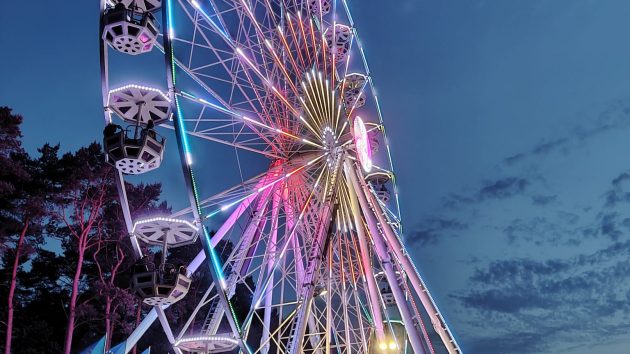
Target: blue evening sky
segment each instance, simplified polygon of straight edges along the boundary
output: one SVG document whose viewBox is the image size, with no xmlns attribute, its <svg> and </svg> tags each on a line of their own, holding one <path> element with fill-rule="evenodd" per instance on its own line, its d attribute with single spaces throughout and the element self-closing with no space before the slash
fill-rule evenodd
<svg viewBox="0 0 630 354">
<path fill-rule="evenodd" d="M 349 3 L 365 46 L 390 137 L 400 187 L 407 242 L 417 264 L 466 353 L 627 353 L 630 345 L 630 139 L 630 2 L 622 0 L 490 0 L 444 1 L 404 0 L 396 1 L 354 0 Z M 0 12 L 0 78 L 0 105 L 8 105 L 24 116 L 24 141 L 30 151 L 45 142 L 61 143 L 64 149 L 74 149 L 101 137 L 102 121 L 98 53 L 98 1 L 72 1 L 52 6 L 47 2 L 9 1 Z M 165 185 L 165 195 L 174 195 L 181 173 L 174 168 L 171 183 Z"/>
</svg>

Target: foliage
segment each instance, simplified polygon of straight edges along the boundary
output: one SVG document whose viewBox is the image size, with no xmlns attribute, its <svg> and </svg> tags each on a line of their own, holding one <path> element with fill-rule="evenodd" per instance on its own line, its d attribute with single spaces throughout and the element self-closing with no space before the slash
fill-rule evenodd
<svg viewBox="0 0 630 354">
<path fill-rule="evenodd" d="M 11 353 L 78 352 L 108 333 L 108 346 L 123 341 L 150 310 L 130 288 L 132 268 L 136 261 L 128 236 L 127 229 L 116 189 L 115 170 L 106 163 L 100 144 L 94 143 L 72 152 L 61 153 L 61 147 L 45 144 L 32 157 L 22 147 L 20 126 L 23 117 L 13 114 L 9 108 L 0 107 L 0 304 L 12 303 L 12 314 L 8 306 L 0 305 L 0 336 L 12 339 Z M 161 199 L 161 184 L 125 184 L 132 219 L 158 214 L 169 215 L 171 210 Z M 205 261 L 194 275 L 188 296 L 170 307 L 166 314 L 175 332 L 181 329 L 212 281 Z M 157 320 L 137 344 L 140 350 L 152 345 L 152 353 L 167 353 L 170 346 Z M 254 287 L 253 279 L 247 278 L 247 285 L 239 284 L 231 300 L 238 318 L 242 322 L 250 308 L 252 299 L 247 287 Z M 179 266 L 187 264 L 201 249 L 197 243 L 169 250 L 168 262 Z M 233 243 L 221 240 L 216 248 L 224 263 L 233 249 Z M 261 312 L 254 317 L 250 331 L 257 333 L 262 331 Z M 202 310 L 190 327 L 199 331 L 206 317 Z M 162 257 L 161 252 L 143 246 L 143 252 L 158 260 Z M 7 320 L 10 316 L 14 324 L 12 330 L 7 332 Z M 275 328 L 278 316 L 277 312 L 272 315 Z M 226 320 L 220 325 L 228 332 Z"/>
</svg>

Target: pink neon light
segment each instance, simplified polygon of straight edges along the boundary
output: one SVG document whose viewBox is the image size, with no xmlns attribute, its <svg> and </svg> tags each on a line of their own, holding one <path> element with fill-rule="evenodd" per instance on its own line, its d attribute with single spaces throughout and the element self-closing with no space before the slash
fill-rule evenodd
<svg viewBox="0 0 630 354">
<path fill-rule="evenodd" d="M 355 141 L 355 145 L 357 153 L 357 156 L 363 168 L 366 173 L 370 171 L 372 167 L 372 163 L 371 148 L 370 143 L 365 125 L 361 118 L 358 115 L 354 120 L 353 133 Z"/>
<path fill-rule="evenodd" d="M 139 36 L 139 40 L 143 43 L 147 43 L 149 41 L 149 37 L 144 33 L 143 33 Z"/>
</svg>

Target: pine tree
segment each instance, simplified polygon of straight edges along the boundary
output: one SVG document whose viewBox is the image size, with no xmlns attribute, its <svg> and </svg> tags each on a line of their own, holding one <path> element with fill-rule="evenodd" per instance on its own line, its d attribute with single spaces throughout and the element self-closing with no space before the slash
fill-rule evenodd
<svg viewBox="0 0 630 354">
<path fill-rule="evenodd" d="M 15 303 L 15 298 L 18 281 L 18 274 L 22 265 L 42 241 L 40 224 L 45 215 L 46 195 L 47 191 L 36 162 L 32 161 L 21 145 L 22 134 L 20 128 L 23 118 L 19 115 L 12 114 L 11 108 L 6 107 L 0 107 L 0 254 L 5 264 L 10 263 L 11 274 L 8 280 L 8 286 L 6 315 L 5 354 L 11 353 L 13 335 Z"/>
</svg>

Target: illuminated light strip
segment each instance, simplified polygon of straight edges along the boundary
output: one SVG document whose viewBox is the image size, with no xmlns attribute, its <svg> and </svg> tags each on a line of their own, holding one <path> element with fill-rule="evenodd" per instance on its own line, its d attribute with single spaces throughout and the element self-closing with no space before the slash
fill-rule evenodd
<svg viewBox="0 0 630 354">
<path fill-rule="evenodd" d="M 318 132 L 307 122 L 303 116 L 299 116 L 299 118 L 309 129 L 313 134 L 317 136 Z"/>
<path fill-rule="evenodd" d="M 335 120 L 334 128 L 336 132 L 338 125 L 341 119 L 341 113 L 342 103 L 339 103 L 337 107 L 337 116 Z"/>
<path fill-rule="evenodd" d="M 354 141 L 354 140 L 353 136 L 352 138 L 340 145 L 340 147 L 343 147 L 349 144 Z"/>
<path fill-rule="evenodd" d="M 200 6 L 196 0 L 192 0 L 191 3 L 196 10 L 202 14 L 215 30 L 219 32 L 219 33 L 228 43 L 233 44 L 234 42 L 227 33 L 214 22 L 211 18 Z"/>
<path fill-rule="evenodd" d="M 299 46 L 298 38 L 292 23 L 290 14 L 287 11 L 287 18 L 289 25 L 290 30 L 294 41 L 296 50 L 298 54 L 298 58 L 302 66 L 302 67 L 306 67 L 304 60 L 302 56 L 301 49 Z M 300 15 L 302 14 L 298 12 L 299 16 Z"/>
<path fill-rule="evenodd" d="M 173 23 L 172 6 L 171 1 L 167 1 L 167 17 L 166 22 L 169 36 L 170 40 L 174 38 L 174 32 L 173 27 L 174 27 Z"/>
<path fill-rule="evenodd" d="M 305 31 L 301 15 L 301 12 L 298 12 L 298 21 L 300 25 L 300 28 L 302 33 L 302 37 L 304 41 L 305 49 L 306 47 L 307 56 L 308 58 L 312 58 L 310 51 L 308 47 L 308 38 Z M 308 65 L 312 65 L 312 63 L 308 63 Z M 313 47 L 314 52 L 315 51 L 315 47 Z M 296 38 L 297 40 L 297 35 Z"/>
<path fill-rule="evenodd" d="M 332 126 L 336 127 L 337 126 L 336 117 L 335 113 L 337 105 L 336 104 L 336 90 L 332 90 L 330 91 L 329 100 L 329 107 L 328 105 L 329 113 L 329 118 Z"/>
<path fill-rule="evenodd" d="M 300 75 L 300 71 L 294 58 L 292 52 L 288 43 L 280 26 L 279 27 L 278 25 L 277 30 L 279 33 L 283 43 L 286 50 L 289 55 L 289 58 L 295 71 L 296 75 Z M 287 14 L 287 15 L 289 23 L 290 23 L 290 17 L 288 13 Z M 298 76 L 298 80 L 300 79 Z"/>
<path fill-rule="evenodd" d="M 260 77 L 267 85 L 271 86 L 269 79 L 268 79 L 258 70 L 257 66 L 252 63 L 249 58 L 247 58 L 241 48 L 236 48 L 236 52 L 243 58 L 251 68 L 253 71 L 257 73 Z"/>
<path fill-rule="evenodd" d="M 265 38 L 265 43 L 271 52 L 277 64 L 278 64 L 285 75 L 288 82 L 294 91 L 297 97 L 298 91 L 289 76 L 284 65 L 273 49 L 270 42 Z M 278 90 L 266 77 L 261 75 L 259 70 L 255 69 L 254 71 L 258 73 L 277 95 L 295 115 L 299 115 L 299 113 Z M 256 29 L 259 38 L 264 38 L 263 32 L 254 15 L 252 11 L 248 5 L 245 0 L 242 0 L 243 5 L 247 11 L 248 14 Z M 240 48 L 238 48 L 237 51 L 248 63 L 252 69 L 254 66 L 251 61 L 247 58 L 245 56 Z"/>
<path fill-rule="evenodd" d="M 272 89 L 277 95 L 286 105 L 295 115 L 299 115 L 299 113 L 289 102 L 279 91 L 275 86 L 271 86 Z"/>
<path fill-rule="evenodd" d="M 197 211 L 197 215 L 201 215 L 201 208 L 193 171 L 190 164 L 192 161 L 188 157 L 191 153 L 185 132 L 184 122 L 178 97 L 172 92 L 175 101 L 177 116 L 177 124 L 179 128 L 179 141 L 184 151 L 186 157 L 187 167 L 190 179 L 192 196 L 195 204 L 190 207 L 195 207 Z M 207 247 L 204 247 L 209 250 L 211 261 L 219 281 L 224 291 L 226 286 L 225 278 L 216 250 L 211 245 L 211 239 L 207 230 L 202 224 L 201 226 Z M 175 87 L 176 80 L 175 69 L 175 57 L 172 45 L 171 46 L 167 38 L 165 43 L 169 44 L 170 50 L 171 70 L 170 74 L 172 79 L 171 88 Z M 172 18 L 172 0 L 166 0 L 167 19 L 166 19 L 167 29 L 171 30 L 173 25 Z M 239 336 L 242 334 L 242 329 L 238 325 L 238 318 L 233 314 L 233 320 L 236 325 L 234 329 L 238 332 Z M 231 306 L 229 298 L 225 297 L 227 304 Z M 241 337 L 239 342 L 244 342 Z M 249 348 L 245 346 L 247 350 Z"/>
<path fill-rule="evenodd" d="M 349 227 L 350 230 L 355 230 L 354 226 L 353 219 L 351 215 L 350 198 L 348 188 L 349 188 L 347 184 L 349 182 L 345 180 L 345 175 L 344 178 L 346 189 L 344 195 L 343 193 L 344 201 L 343 205 L 344 207 L 346 220 L 345 221 Z"/>
<path fill-rule="evenodd" d="M 326 156 L 327 152 L 307 162 L 307 164 L 297 168 L 289 172 L 283 176 L 273 181 L 242 197 L 225 205 L 222 206 L 210 213 L 205 216 L 204 219 L 207 219 L 223 211 L 225 211 L 242 201 L 265 190 L 278 183 L 288 178 L 294 174 L 309 166 L 313 164 L 320 159 Z"/>
<path fill-rule="evenodd" d="M 262 30 L 252 11 L 249 6 L 245 0 L 242 0 L 243 7 L 246 9 L 251 21 L 255 26 L 260 35 L 262 34 Z"/>
<path fill-rule="evenodd" d="M 342 136 L 344 131 L 346 127 L 347 126 L 348 126 L 349 119 L 346 119 L 343 124 L 341 129 L 337 135 L 340 136 Z"/>
<path fill-rule="evenodd" d="M 301 97 L 299 97 L 300 100 L 306 110 L 311 118 L 312 118 L 312 123 L 317 127 L 315 128 L 320 129 L 320 123 L 317 117 L 317 113 L 316 115 L 307 104 L 305 100 Z M 305 88 L 305 92 L 309 98 L 309 102 L 313 105 L 313 100 L 311 100 L 310 95 L 306 89 Z M 317 136 L 318 134 L 317 130 L 316 130 L 312 128 L 314 134 Z"/>
<path fill-rule="evenodd" d="M 303 84 L 304 88 L 304 92 L 308 99 L 308 103 L 311 103 L 310 108 L 306 103 L 304 99 L 300 97 L 301 102 L 307 110 L 311 117 L 314 123 L 316 123 L 318 129 L 320 129 L 323 124 L 321 110 L 321 104 L 319 98 L 318 91 L 315 84 L 308 73 L 306 75 L 309 81 L 309 85 Z"/>
<path fill-rule="evenodd" d="M 282 72 L 284 73 L 286 80 L 289 84 L 293 90 L 295 95 L 298 96 L 298 92 L 297 88 L 291 79 L 289 74 L 286 69 L 284 65 L 281 61 L 268 39 L 265 39 L 265 43 L 267 47 L 272 54 L 272 56 L 276 62 L 279 66 Z"/>
<path fill-rule="evenodd" d="M 225 342 L 237 345 L 239 341 L 231 337 L 215 335 L 211 335 L 209 336 L 199 336 L 182 338 L 174 343 L 174 346 L 178 346 L 182 343 L 196 342 L 200 341 L 207 342 Z"/>
<path fill-rule="evenodd" d="M 235 43 L 229 36 L 228 34 L 224 32 L 222 28 L 221 28 L 201 9 L 197 3 L 196 7 L 194 2 L 193 5 L 203 14 L 207 21 L 209 21 L 214 28 L 214 29 L 218 31 L 221 35 L 231 47 L 236 49 L 237 52 L 240 52 L 240 48 L 236 48 Z M 257 74 L 258 73 L 264 81 L 269 82 L 258 70 Z M 248 73 L 245 71 L 246 75 L 251 84 L 251 79 Z M 270 145 L 274 145 L 271 142 L 264 138 L 263 139 Z M 260 98 L 257 91 L 254 91 L 258 99 L 260 100 Z M 216 13 L 216 8 L 214 8 L 213 2 L 211 4 Z M 206 102 L 200 101 L 203 103 L 210 103 L 204 100 Z M 229 114 L 234 114 L 231 112 L 225 112 Z M 248 58 L 243 57 L 247 62 Z M 239 116 L 235 114 L 234 115 Z"/>
<path fill-rule="evenodd" d="M 292 111 L 295 115 L 299 115 L 299 113 L 277 89 L 258 69 L 244 53 L 241 48 L 237 48 L 236 51 L 240 56 L 259 77 L 264 81 L 267 86 L 271 88 L 274 92 L 280 99 L 280 100 L 286 104 L 287 108 Z"/>
<path fill-rule="evenodd" d="M 323 67 L 323 71 L 326 72 L 327 70 L 326 50 L 325 46 L 326 47 L 324 35 L 324 31 L 322 31 L 323 25 L 324 27 L 323 16 L 323 10 L 321 4 L 321 0 L 317 0 L 319 1 L 319 22 L 320 28 L 319 28 L 321 35 L 321 45 L 322 53 Z"/>
<path fill-rule="evenodd" d="M 273 131 L 303 142 L 312 145 L 321 149 L 325 148 L 321 145 L 317 144 L 313 142 L 284 131 L 278 128 L 274 128 L 263 123 L 257 121 L 246 116 L 242 116 L 241 118 L 256 125 L 260 126 Z"/>
<path fill-rule="evenodd" d="M 139 220 L 134 223 L 133 227 L 132 232 L 135 232 L 136 226 L 148 223 L 152 223 L 156 221 L 162 221 L 172 223 L 181 223 L 185 224 L 190 227 L 196 231 L 198 231 L 198 227 L 193 224 L 187 220 L 182 219 L 178 219 L 163 217 L 154 217 L 152 218 Z"/>
<path fill-rule="evenodd" d="M 218 254 L 217 255 L 215 247 L 210 247 L 211 259 L 211 263 L 212 263 L 219 278 L 219 282 L 221 287 L 224 291 L 227 289 L 227 285 L 225 276 L 223 272 L 223 268 Z M 211 239 L 210 235 L 205 227 L 202 227 L 204 236 L 209 245 L 211 245 Z M 228 299 L 227 303 L 231 306 L 230 300 Z M 236 317 L 235 319 L 236 323 L 238 323 Z"/>
<path fill-rule="evenodd" d="M 328 100 L 327 105 L 327 112 L 330 124 L 334 126 L 335 110 L 335 90 L 330 90 L 330 92 L 327 88 L 328 84 L 328 78 L 326 81 L 326 92 Z"/>
<path fill-rule="evenodd" d="M 108 96 L 112 94 L 113 93 L 119 92 L 132 88 L 159 93 L 161 96 L 169 102 L 171 102 L 171 101 L 170 97 L 158 89 L 146 86 L 139 85 L 133 84 L 129 84 L 115 89 L 110 90 Z"/>
<path fill-rule="evenodd" d="M 190 151 L 183 125 L 183 121 L 181 113 L 181 109 L 179 103 L 178 96 L 174 95 L 176 107 L 177 107 L 177 118 L 180 129 L 181 142 L 186 154 L 187 163 L 191 181 L 192 192 L 198 215 L 201 215 L 201 208 L 193 172 L 190 166 L 191 162 Z M 225 277 L 218 256 L 214 247 L 209 246 L 210 256 L 211 260 L 216 272 L 219 281 L 224 291 L 226 287 Z M 175 58 L 172 45 L 171 44 L 170 49 L 171 68 L 172 86 L 174 87 L 176 82 L 175 71 Z M 169 33 L 172 37 L 172 11 L 171 0 L 167 0 L 167 10 L 168 10 L 166 22 L 169 29 Z M 206 239 L 207 245 L 211 245 L 211 241 L 210 236 L 207 230 L 202 223 L 203 236 Z M 242 335 L 242 328 L 240 328 L 236 314 L 232 312 L 234 322 L 239 336 Z M 252 352 L 248 345 L 240 337 L 240 342 L 242 342 L 250 354 Z M 232 307 L 230 300 L 226 296 L 226 301 L 229 306 Z"/>
<path fill-rule="evenodd" d="M 331 78 L 333 82 L 335 81 L 336 77 L 336 61 L 337 51 L 336 30 L 336 14 L 334 9 L 333 11 L 333 47 L 331 51 L 332 51 L 331 72 Z M 336 2 L 335 0 L 334 6 L 336 6 Z"/>
<path fill-rule="evenodd" d="M 207 106 L 232 116 L 238 117 L 241 116 L 237 113 L 230 110 L 226 108 L 210 102 L 202 98 L 199 98 L 187 92 L 183 91 L 179 91 L 178 93 L 182 95 L 184 97 L 190 99 Z"/>
<path fill-rule="evenodd" d="M 188 142 L 182 113 L 178 98 L 179 97 L 175 96 L 175 102 L 177 113 L 178 126 L 180 131 L 181 138 L 183 145 L 185 154 L 188 166 L 190 166 L 193 160 L 190 158 L 191 152 L 190 147 Z"/>
<path fill-rule="evenodd" d="M 312 19 L 310 17 L 309 20 L 310 29 L 312 44 L 313 44 L 314 56 L 316 60 L 316 67 L 319 67 L 319 58 L 317 54 L 317 47 L 315 39 L 314 28 L 314 23 Z"/>
<path fill-rule="evenodd" d="M 324 124 L 328 124 L 326 91 L 323 87 L 323 84 L 321 71 L 318 71 L 317 78 L 312 81 L 314 81 L 313 90 L 318 98 L 318 112 Z"/>
<path fill-rule="evenodd" d="M 336 213 L 337 214 L 336 217 L 336 226 L 338 231 L 339 231 L 343 230 L 341 228 L 340 219 L 341 219 L 340 215 L 340 211 L 338 209 Z"/>
<path fill-rule="evenodd" d="M 322 96 L 317 83 L 317 79 L 314 75 L 310 87 L 313 92 L 313 97 L 315 97 L 313 102 L 313 106 L 317 111 L 317 117 L 322 126 L 326 124 L 326 117 L 324 112 L 325 106 L 323 95 Z M 319 72 L 319 79 L 321 82 L 321 72 Z M 317 104 L 315 107 L 315 103 Z"/>
<path fill-rule="evenodd" d="M 302 219 L 306 210 L 310 203 L 323 174 L 327 169 L 323 168 L 319 175 L 309 196 L 305 202 L 300 213 L 298 218 L 295 222 L 291 231 L 289 235 L 285 238 L 286 240 L 278 257 L 275 261 L 271 271 L 268 273 L 270 274 L 275 272 L 280 264 L 280 260 L 284 258 L 284 255 L 287 250 L 290 243 L 298 228 L 297 225 Z M 262 298 L 262 294 L 266 294 L 266 289 L 271 282 L 271 277 L 268 277 L 263 286 L 260 293 L 259 297 L 256 301 L 254 308 L 255 310 L 260 306 L 260 302 Z"/>
<path fill-rule="evenodd" d="M 323 125 L 325 125 L 328 121 L 326 112 L 328 111 L 326 103 L 327 99 L 323 96 L 327 95 L 327 90 L 323 86 L 316 83 L 319 78 L 321 85 L 321 72 L 319 72 L 317 78 L 313 70 L 312 75 L 307 72 L 307 77 L 309 81 L 309 86 L 308 88 L 304 82 L 303 86 L 311 104 L 314 111 L 311 110 L 303 99 L 301 99 L 304 106 L 312 117 L 314 122 L 318 123 L 317 128 L 321 130 Z M 322 86 L 321 90 L 319 86 Z"/>
<path fill-rule="evenodd" d="M 303 138 L 301 140 L 305 143 L 319 148 L 322 149 L 326 149 L 323 146 L 313 142 L 307 139 Z"/>
</svg>

